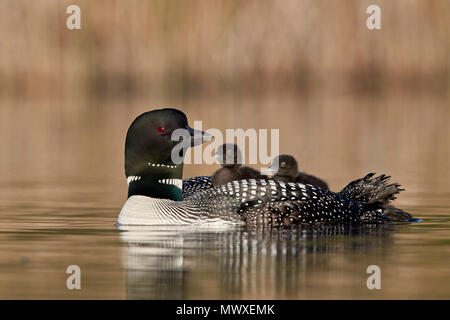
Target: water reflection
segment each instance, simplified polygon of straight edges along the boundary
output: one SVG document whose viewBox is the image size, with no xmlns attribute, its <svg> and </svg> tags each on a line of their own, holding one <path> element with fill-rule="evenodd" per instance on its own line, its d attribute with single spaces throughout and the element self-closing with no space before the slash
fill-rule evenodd
<svg viewBox="0 0 450 320">
<path fill-rule="evenodd" d="M 360 227 L 331 227 L 318 229 L 272 230 L 253 230 L 246 227 L 231 227 L 226 230 L 179 228 L 143 228 L 122 228 L 121 240 L 127 244 L 124 254 L 124 266 L 127 271 L 127 299 L 177 299 L 192 298 L 191 292 L 196 290 L 204 299 L 209 297 L 203 293 L 212 287 L 220 293 L 222 298 L 272 298 L 295 297 L 303 290 L 307 290 L 309 283 L 308 278 L 320 273 L 334 268 L 335 254 L 358 258 L 365 254 L 372 254 L 379 250 L 383 256 L 389 252 L 389 248 L 392 243 L 392 225 L 371 225 Z M 209 272 L 202 274 L 202 269 Z"/>
<path fill-rule="evenodd" d="M 153 299 L 158 297 L 170 299 L 182 299 L 183 287 L 183 245 L 184 239 L 183 235 L 175 232 L 167 231 L 153 231 L 137 230 L 135 229 L 121 234 L 121 239 L 128 243 L 124 260 L 124 268 L 128 270 L 126 284 L 127 298 L 131 299 L 142 298 L 148 298 Z"/>
</svg>

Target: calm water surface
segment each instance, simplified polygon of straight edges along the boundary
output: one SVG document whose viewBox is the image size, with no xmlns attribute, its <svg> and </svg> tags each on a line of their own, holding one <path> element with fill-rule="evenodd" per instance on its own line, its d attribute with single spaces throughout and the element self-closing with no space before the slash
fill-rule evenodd
<svg viewBox="0 0 450 320">
<path fill-rule="evenodd" d="M 281 299 L 340 298 L 375 299 L 450 298 L 450 189 L 448 105 L 447 98 L 434 101 L 414 99 L 402 101 L 392 98 L 374 103 L 366 100 L 358 102 L 350 96 L 307 102 L 289 97 L 252 99 L 248 98 L 150 99 L 126 101 L 100 101 L 99 106 L 80 111 L 54 105 L 3 103 L 0 109 L 0 254 L 0 298 L 5 299 L 164 299 L 168 298 L 199 299 L 277 298 Z M 395 204 L 422 219 L 422 223 L 400 224 L 354 230 L 330 229 L 323 232 L 247 230 L 241 227 L 233 229 L 152 228 L 120 231 L 115 225 L 121 207 L 126 199 L 126 185 L 123 169 L 123 147 L 126 130 L 133 119 L 142 112 L 150 110 L 148 100 L 160 105 L 182 105 L 191 122 L 202 119 L 204 128 L 280 128 L 280 152 L 291 153 L 299 159 L 301 168 L 326 180 L 333 190 L 339 190 L 349 182 L 371 171 L 389 174 L 406 188 Z M 66 289 L 66 268 L 78 264 L 82 273 L 82 290 Z M 370 264 L 381 267 L 382 290 L 368 290 L 366 269 Z M 208 174 L 217 169 L 217 165 L 186 165 L 184 177 Z M 278 113 L 280 104 L 284 112 Z"/>
<path fill-rule="evenodd" d="M 407 207 L 410 212 L 424 220 L 419 223 L 407 223 L 365 227 L 356 229 L 334 228 L 318 231 L 292 230 L 250 230 L 244 227 L 219 228 L 165 227 L 139 228 L 119 230 L 114 223 L 120 208 L 108 206 L 109 198 L 98 196 L 118 187 L 112 183 L 104 190 L 99 190 L 99 185 L 105 185 L 102 180 L 93 178 L 19 180 L 12 178 L 2 185 L 2 200 L 0 210 L 0 299 L 96 299 L 262 299 L 271 298 L 282 299 L 339 298 L 374 299 L 393 298 L 398 299 L 427 298 L 450 299 L 450 245 L 450 223 L 448 202 L 442 200 L 443 205 Z M 66 267 L 73 264 L 80 266 L 82 274 L 82 289 L 70 291 L 66 287 Z M 374 264 L 380 266 L 382 274 L 382 290 L 368 290 L 366 286 L 366 267 Z M 29 201 L 11 201 L 19 194 L 26 195 Z M 417 197 L 431 198 L 432 194 L 421 194 Z M 42 194 L 35 194 L 37 185 Z"/>
</svg>

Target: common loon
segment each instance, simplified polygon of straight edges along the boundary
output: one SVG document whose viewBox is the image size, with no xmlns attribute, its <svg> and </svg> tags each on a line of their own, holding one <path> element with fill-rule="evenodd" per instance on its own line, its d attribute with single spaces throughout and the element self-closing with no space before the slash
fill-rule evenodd
<svg viewBox="0 0 450 320">
<path fill-rule="evenodd" d="M 275 174 L 271 178 L 277 181 L 290 182 L 296 182 L 305 184 L 309 184 L 323 189 L 329 189 L 328 184 L 321 179 L 311 175 L 298 171 L 298 164 L 296 160 L 293 156 L 284 154 L 275 157 L 272 162 L 272 166 L 270 167 Z M 274 167 L 274 163 L 278 164 L 278 171 Z"/>
<path fill-rule="evenodd" d="M 267 179 L 267 176 L 263 175 L 258 171 L 250 167 L 242 166 L 242 154 L 239 148 L 236 144 L 226 143 L 228 144 L 223 144 L 218 147 L 215 154 L 215 158 L 222 164 L 222 168 L 216 171 L 211 177 L 212 184 L 215 186 L 219 186 L 235 180 L 248 179 Z"/>
<path fill-rule="evenodd" d="M 280 182 L 270 179 L 249 179 L 239 180 L 191 194 L 187 199 L 182 199 L 182 176 L 183 164 L 172 161 L 172 151 L 180 141 L 172 141 L 172 133 L 177 129 L 183 129 L 189 133 L 189 146 L 195 146 L 208 140 L 212 137 L 203 132 L 190 128 L 185 114 L 177 109 L 166 108 L 147 112 L 137 117 L 128 129 L 125 146 L 125 169 L 128 185 L 128 198 L 118 217 L 118 223 L 122 225 L 154 225 L 206 223 L 214 221 L 236 223 L 241 222 L 250 226 L 265 227 L 278 227 L 298 225 L 332 225 L 378 223 L 389 220 L 384 216 L 382 202 L 393 198 L 400 190 L 397 184 L 386 185 L 387 180 L 374 178 L 370 175 L 351 183 L 340 194 L 305 184 Z M 354 195 L 365 196 L 365 201 L 354 201 Z M 179 155 L 184 156 L 184 149 L 180 149 Z M 194 179 L 186 184 L 193 184 Z"/>
</svg>

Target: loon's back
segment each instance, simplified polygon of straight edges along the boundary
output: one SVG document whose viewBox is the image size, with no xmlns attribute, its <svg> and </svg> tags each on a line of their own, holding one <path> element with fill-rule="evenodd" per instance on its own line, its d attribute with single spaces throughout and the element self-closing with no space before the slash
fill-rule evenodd
<svg viewBox="0 0 450 320">
<path fill-rule="evenodd" d="M 182 193 L 183 199 L 185 199 L 201 191 L 207 190 L 213 188 L 214 186 L 212 182 L 212 178 L 209 176 L 197 176 L 199 177 L 194 177 L 188 178 L 183 180 L 182 185 Z"/>
</svg>

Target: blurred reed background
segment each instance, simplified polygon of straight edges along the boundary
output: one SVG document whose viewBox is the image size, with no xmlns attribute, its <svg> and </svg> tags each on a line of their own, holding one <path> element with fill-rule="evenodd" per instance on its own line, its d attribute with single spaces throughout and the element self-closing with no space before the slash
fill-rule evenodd
<svg viewBox="0 0 450 320">
<path fill-rule="evenodd" d="M 408 190 L 399 199 L 404 206 L 430 205 L 447 200 L 450 192 L 449 167 L 449 130 L 450 2 L 446 0 L 346 1 L 312 0 L 191 0 L 126 0 L 67 1 L 55 0 L 0 0 L 0 180 L 3 186 L 0 200 L 4 202 L 14 198 L 19 189 L 28 188 L 25 198 L 50 202 L 62 198 L 59 186 L 68 181 L 79 181 L 75 189 L 66 189 L 64 196 L 74 202 L 101 201 L 118 210 L 126 197 L 123 163 L 124 136 L 131 121 L 142 112 L 163 106 L 181 107 L 190 120 L 203 120 L 203 128 L 280 128 L 280 151 L 297 156 L 303 170 L 325 178 L 335 191 L 351 180 L 372 171 L 389 173 Z M 366 9 L 371 4 L 381 5 L 383 30 L 367 30 L 366 25 Z M 66 29 L 66 6 L 76 3 L 81 8 L 82 30 Z M 184 176 L 209 174 L 219 166 L 187 165 Z M 113 221 L 117 216 L 113 209 L 108 215 Z M 83 190 L 78 199 L 73 198 L 79 188 Z"/>
</svg>

